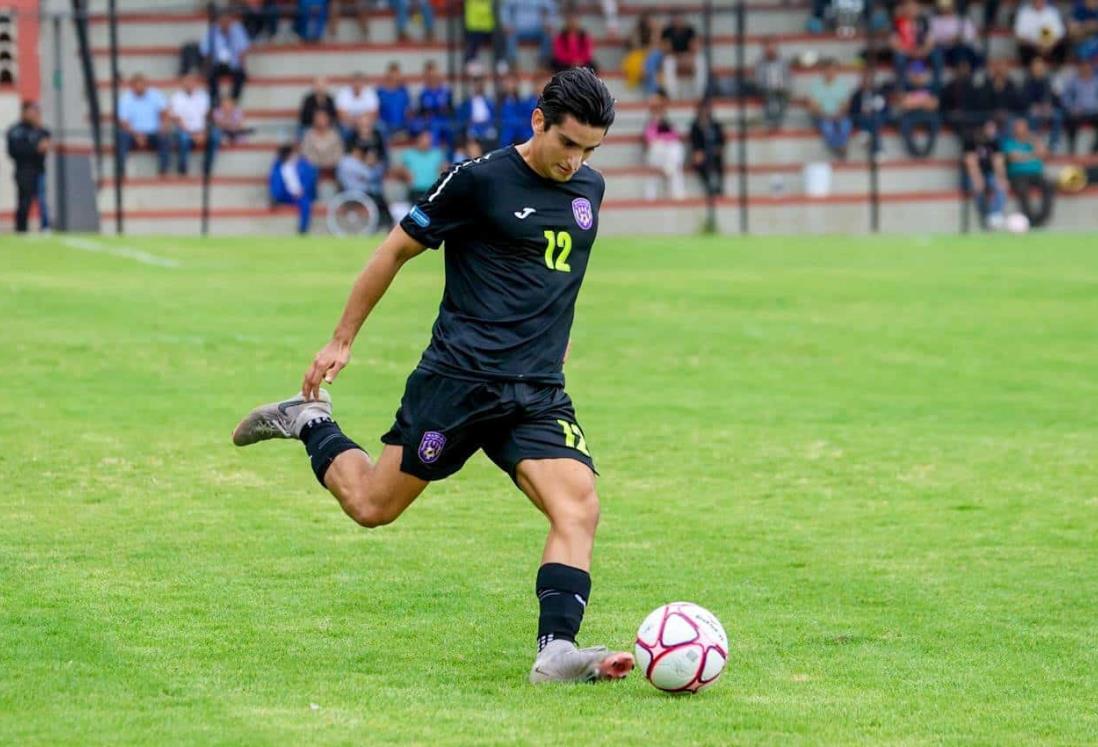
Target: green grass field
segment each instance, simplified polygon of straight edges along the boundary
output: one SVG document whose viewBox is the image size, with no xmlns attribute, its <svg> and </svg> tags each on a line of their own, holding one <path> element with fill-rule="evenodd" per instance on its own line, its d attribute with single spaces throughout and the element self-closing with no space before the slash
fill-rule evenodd
<svg viewBox="0 0 1098 747">
<path fill-rule="evenodd" d="M 628 646 L 646 612 L 681 598 L 713 609 L 732 638 L 730 666 L 717 686 L 695 698 L 664 696 L 635 675 L 622 684 L 535 689 L 525 684 L 537 627 L 533 582 L 545 529 L 542 518 L 481 454 L 458 476 L 434 486 L 396 523 L 371 532 L 355 526 L 315 483 L 300 444 L 275 442 L 240 451 L 229 443 L 230 428 L 251 405 L 290 394 L 337 319 L 350 283 L 371 247 L 368 243 L 317 239 L 51 239 L 0 242 L 0 694 L 0 744 L 921 744 L 1082 744 L 1098 740 L 1098 256 L 1093 236 L 603 240 L 597 247 L 578 310 L 567 383 L 601 470 L 602 521 L 582 642 Z M 441 257 L 431 254 L 408 265 L 360 336 L 351 365 L 333 388 L 338 419 L 351 435 L 375 450 L 428 336 L 441 288 Z"/>
</svg>

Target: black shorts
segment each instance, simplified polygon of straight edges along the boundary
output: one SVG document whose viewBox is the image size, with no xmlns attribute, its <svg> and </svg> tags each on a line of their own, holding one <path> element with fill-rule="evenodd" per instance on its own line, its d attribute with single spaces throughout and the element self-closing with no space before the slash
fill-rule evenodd
<svg viewBox="0 0 1098 747">
<path fill-rule="evenodd" d="M 417 368 L 410 376 L 393 426 L 381 439 L 384 444 L 404 446 L 401 471 L 428 481 L 441 480 L 457 472 L 478 449 L 482 449 L 491 460 L 514 479 L 517 465 L 522 459 L 572 458 L 595 470 L 583 432 L 577 423 L 572 402 L 561 386 L 511 381 L 468 381 Z"/>
</svg>

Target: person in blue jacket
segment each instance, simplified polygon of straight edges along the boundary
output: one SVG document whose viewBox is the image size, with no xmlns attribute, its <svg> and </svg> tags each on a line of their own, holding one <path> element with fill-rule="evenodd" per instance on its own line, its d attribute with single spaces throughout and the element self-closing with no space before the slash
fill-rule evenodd
<svg viewBox="0 0 1098 747">
<path fill-rule="evenodd" d="M 299 210 L 298 234 L 307 234 L 310 226 L 312 204 L 316 199 L 317 193 L 318 171 L 317 167 L 301 156 L 296 145 L 283 145 L 279 149 L 269 175 L 269 191 L 272 204 L 294 204 Z"/>
</svg>

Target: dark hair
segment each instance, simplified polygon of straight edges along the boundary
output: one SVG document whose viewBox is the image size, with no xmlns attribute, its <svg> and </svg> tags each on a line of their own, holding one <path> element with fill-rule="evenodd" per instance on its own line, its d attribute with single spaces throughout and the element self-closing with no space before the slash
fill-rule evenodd
<svg viewBox="0 0 1098 747">
<path fill-rule="evenodd" d="M 290 144 L 284 144 L 279 146 L 277 151 L 276 160 L 280 162 L 287 160 L 294 150 L 294 145 Z"/>
<path fill-rule="evenodd" d="M 537 105 L 544 115 L 547 128 L 561 123 L 567 114 L 571 114 L 577 121 L 588 126 L 608 128 L 613 124 L 615 117 L 614 100 L 606 86 L 589 68 L 574 67 L 557 73 L 543 89 Z"/>
</svg>

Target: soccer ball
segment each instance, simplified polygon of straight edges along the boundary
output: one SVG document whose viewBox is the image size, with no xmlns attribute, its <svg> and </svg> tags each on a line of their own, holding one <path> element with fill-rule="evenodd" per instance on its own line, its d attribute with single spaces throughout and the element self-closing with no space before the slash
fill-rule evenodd
<svg viewBox="0 0 1098 747">
<path fill-rule="evenodd" d="M 677 602 L 662 606 L 651 613 L 639 627 L 635 644 L 635 659 L 638 667 L 656 688 L 669 692 L 686 692 L 695 693 L 713 684 L 723 672 L 727 660 L 728 642 L 725 631 L 715 616 L 700 606 L 686 602 Z"/>
<path fill-rule="evenodd" d="M 1009 233 L 1020 234 L 1028 232 L 1030 228 L 1030 222 L 1026 215 L 1019 213 L 1014 213 L 1006 216 L 1006 228 Z"/>
</svg>

